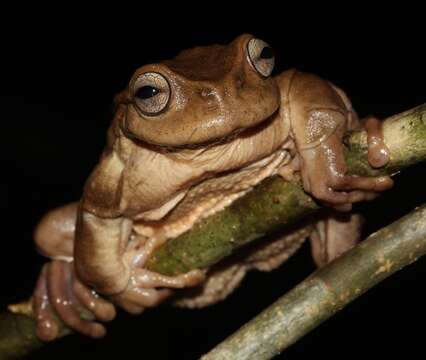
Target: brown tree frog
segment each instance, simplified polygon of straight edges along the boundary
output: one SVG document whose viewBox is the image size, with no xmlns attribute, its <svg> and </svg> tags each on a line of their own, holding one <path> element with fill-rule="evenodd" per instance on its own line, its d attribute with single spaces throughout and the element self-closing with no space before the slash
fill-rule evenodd
<svg viewBox="0 0 426 360">
<path fill-rule="evenodd" d="M 191 228 L 195 222 L 220 210 L 248 192 L 263 179 L 278 174 L 289 180 L 294 172 L 301 172 L 304 189 L 318 200 L 338 210 L 350 210 L 352 203 L 374 198 L 378 193 L 391 187 L 393 181 L 387 176 L 371 178 L 347 175 L 342 148 L 342 138 L 345 132 L 362 126 L 343 91 L 317 76 L 290 70 L 273 77 L 274 53 L 267 43 L 250 35 L 242 35 L 226 46 L 218 45 L 196 48 L 182 52 L 172 60 L 143 66 L 136 71 L 125 90 L 116 97 L 115 115 L 108 131 L 106 147 L 98 163 L 86 183 L 81 200 L 49 212 L 42 220 L 35 231 L 35 240 L 39 250 L 52 260 L 42 268 L 32 299 L 32 305 L 38 321 L 38 335 L 43 340 L 53 340 L 58 334 L 57 317 L 74 330 L 93 337 L 100 337 L 106 332 L 101 322 L 111 320 L 115 315 L 115 304 L 132 313 L 138 313 L 170 296 L 174 289 L 198 286 L 196 292 L 176 300 L 179 305 L 193 307 L 205 306 L 224 298 L 236 287 L 249 269 L 270 270 L 281 264 L 307 236 L 311 237 L 313 257 L 318 265 L 326 263 L 352 246 L 358 239 L 360 221 L 358 216 L 335 211 L 314 225 L 308 224 L 269 243 L 256 246 L 238 261 L 224 263 L 212 269 L 199 269 L 173 278 L 149 271 L 143 267 L 152 251 L 169 239 L 175 237 Z M 388 160 L 388 153 L 381 136 L 380 122 L 371 117 L 366 123 L 369 139 L 369 162 L 376 167 L 384 166 Z M 93 320 L 79 318 L 81 307 L 91 312 Z"/>
</svg>

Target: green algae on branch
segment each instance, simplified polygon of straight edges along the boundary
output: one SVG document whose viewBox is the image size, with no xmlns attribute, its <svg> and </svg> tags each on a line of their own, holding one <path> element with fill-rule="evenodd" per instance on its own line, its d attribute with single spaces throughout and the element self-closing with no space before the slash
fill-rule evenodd
<svg viewBox="0 0 426 360">
<path fill-rule="evenodd" d="M 206 355 L 201 360 L 250 359 L 262 360 L 270 359 L 281 352 L 372 287 L 392 274 L 415 261 L 420 257 L 426 254 L 426 204 L 406 216 L 373 234 L 364 241 L 323 268 L 318 270 L 288 293 L 283 296 Z"/>
<path fill-rule="evenodd" d="M 244 245 L 263 236 L 267 233 L 291 224 L 319 208 L 312 198 L 304 192 L 300 181 L 289 183 L 277 176 L 265 180 L 252 191 L 243 197 L 237 200 L 229 207 L 218 213 L 200 221 L 189 231 L 174 239 L 170 240 L 155 252 L 149 261 L 148 268 L 164 274 L 173 275 L 185 272 L 195 268 L 207 267 L 219 261 Z M 382 169 L 374 169 L 369 165 L 367 157 L 367 137 L 365 131 L 357 131 L 347 135 L 345 142 L 345 155 L 349 173 L 354 174 L 368 176 L 383 174 L 393 174 L 408 166 L 426 159 L 426 103 L 413 109 L 391 117 L 384 121 L 383 126 L 385 142 L 390 151 L 390 163 Z"/>
<path fill-rule="evenodd" d="M 0 313 L 0 360 L 24 359 L 28 355 L 41 348 L 45 343 L 38 339 L 36 332 L 36 321 L 30 312 L 27 310 L 23 310 L 23 314 L 8 312 Z M 59 337 L 63 337 L 73 332 L 62 324 L 61 323 Z"/>
<path fill-rule="evenodd" d="M 35 333 L 35 320 L 32 318 L 24 315 L 14 314 L 6 312 L 0 314 L 0 360 L 9 359 L 17 359 L 22 358 L 28 354 L 40 348 L 43 344 L 37 337 Z"/>
<path fill-rule="evenodd" d="M 185 272 L 195 268 L 208 267 L 234 252 L 238 248 L 277 229 L 290 224 L 319 208 L 312 198 L 306 195 L 301 186 L 296 183 L 284 182 L 280 177 L 276 176 L 265 180 L 251 192 L 236 201 L 224 210 L 199 222 L 189 231 L 176 238 L 171 240 L 151 257 L 148 267 L 152 270 L 166 274 L 173 275 Z"/>
</svg>

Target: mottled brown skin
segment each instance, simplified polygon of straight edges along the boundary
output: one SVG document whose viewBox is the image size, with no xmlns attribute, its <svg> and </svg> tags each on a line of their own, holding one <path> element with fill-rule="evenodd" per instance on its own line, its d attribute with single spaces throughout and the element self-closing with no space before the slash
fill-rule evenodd
<svg viewBox="0 0 426 360">
<path fill-rule="evenodd" d="M 154 306 L 170 295 L 173 289 L 199 285 L 197 292 L 177 301 L 181 305 L 192 307 L 208 305 L 223 298 L 236 287 L 249 269 L 268 271 L 278 266 L 290 256 L 307 236 L 311 235 L 314 260 L 321 266 L 348 249 L 358 240 L 360 221 L 357 215 L 332 215 L 322 218 L 315 226 L 308 224 L 269 243 L 254 247 L 236 261 L 210 269 L 196 270 L 172 278 L 145 270 L 144 263 L 154 249 L 169 239 L 186 231 L 199 219 L 222 209 L 265 178 L 278 173 L 289 179 L 296 170 L 301 172 L 305 189 L 320 201 L 342 210 L 349 210 L 353 202 L 371 199 L 393 185 L 389 177 L 367 178 L 347 175 L 342 150 L 342 137 L 346 130 L 362 126 L 344 93 L 329 82 L 312 75 L 290 70 L 275 77 L 269 76 L 273 66 L 272 53 L 267 45 L 249 35 L 242 35 L 227 46 L 216 45 L 184 51 L 172 60 L 144 66 L 136 71 L 127 88 L 116 97 L 116 112 L 107 136 L 107 145 L 98 164 L 87 181 L 81 201 L 50 212 L 41 222 L 36 231 L 35 240 L 41 252 L 53 260 L 43 268 L 33 298 L 33 306 L 38 319 L 38 334 L 42 340 L 51 340 L 57 336 L 56 314 L 70 327 L 92 337 L 101 337 L 106 330 L 98 321 L 110 321 L 115 315 L 113 303 L 132 313 L 139 313 L 147 307 Z M 382 141 L 379 123 L 373 119 L 367 122 L 371 144 L 370 160 L 374 166 L 383 166 L 387 161 L 386 149 Z M 86 308 L 93 316 L 93 321 L 79 319 L 77 309 Z"/>
</svg>

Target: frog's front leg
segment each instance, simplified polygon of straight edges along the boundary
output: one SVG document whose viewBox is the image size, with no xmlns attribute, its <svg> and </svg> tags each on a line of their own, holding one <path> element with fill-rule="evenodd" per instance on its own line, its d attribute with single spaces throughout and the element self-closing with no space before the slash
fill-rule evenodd
<svg viewBox="0 0 426 360">
<path fill-rule="evenodd" d="M 196 269 L 176 276 L 168 276 L 157 273 L 144 268 L 147 260 L 155 249 L 164 243 L 162 239 L 153 237 L 147 240 L 133 234 L 132 238 L 123 257 L 125 262 L 131 267 L 130 276 L 128 284 L 125 290 L 111 297 L 114 302 L 130 313 L 137 314 L 141 312 L 147 307 L 151 307 L 156 306 L 173 293 L 171 289 L 180 289 L 197 285 L 205 278 L 205 271 Z"/>
<path fill-rule="evenodd" d="M 111 321 L 115 316 L 115 306 L 98 296 L 94 291 L 86 286 L 79 280 L 74 271 L 73 252 L 76 218 L 78 207 L 76 202 L 55 209 L 47 213 L 37 226 L 35 233 L 35 240 L 38 250 L 44 255 L 52 259 L 42 267 L 35 290 L 31 299 L 31 304 L 37 320 L 37 334 L 44 341 L 52 340 L 58 336 L 59 328 L 58 317 L 69 327 L 84 334 L 94 337 L 102 336 L 105 332 L 104 326 L 96 321 Z M 83 320 L 80 315 L 82 311 L 89 313 L 93 320 Z"/>
<path fill-rule="evenodd" d="M 154 237 L 145 242 L 141 242 L 139 248 L 135 248 L 131 240 L 133 235 L 133 218 L 131 214 L 137 213 L 136 209 L 130 210 L 126 207 L 130 200 L 126 196 L 133 198 L 135 193 L 126 193 L 123 189 L 124 164 L 118 155 L 111 149 L 105 152 L 100 162 L 91 175 L 86 184 L 80 207 L 78 211 L 74 251 L 74 259 L 78 276 L 83 282 L 109 298 L 129 312 L 136 313 L 141 312 L 145 307 L 156 305 L 171 293 L 170 288 L 178 288 L 195 285 L 203 279 L 203 271 L 196 271 L 175 277 L 166 277 L 143 268 L 151 252 L 163 241 Z"/>
<path fill-rule="evenodd" d="M 393 182 L 389 176 L 368 177 L 348 175 L 342 147 L 342 135 L 337 131 L 325 141 L 312 148 L 301 149 L 299 154 L 302 158 L 301 165 L 301 170 L 304 188 L 319 200 L 334 206 L 342 210 L 351 210 L 351 203 L 374 199 L 379 193 L 392 187 Z"/>
<path fill-rule="evenodd" d="M 58 317 L 70 328 L 91 337 L 102 337 L 105 333 L 105 327 L 95 320 L 104 321 L 111 321 L 115 316 L 115 309 L 113 305 L 100 297 L 90 289 L 80 282 L 75 275 L 73 268 L 73 263 L 60 260 L 54 260 L 44 265 L 39 277 L 35 290 L 31 299 L 34 313 L 37 321 L 37 334 L 42 341 L 49 341 L 55 339 L 59 334 L 59 328 Z M 81 316 L 81 311 L 89 313 L 92 320 L 83 319 Z"/>
<path fill-rule="evenodd" d="M 147 307 L 156 306 L 172 293 L 170 289 L 182 288 L 196 285 L 204 279 L 204 270 L 194 270 L 178 276 L 167 276 L 144 269 L 146 261 L 154 249 L 164 241 L 153 238 L 143 243 L 136 249 L 129 246 L 132 221 L 123 217 L 109 219 L 100 217 L 83 210 L 77 233 L 78 239 L 75 248 L 75 256 L 78 273 L 81 278 L 102 294 L 106 295 L 114 302 L 130 313 L 140 313 Z"/>
<path fill-rule="evenodd" d="M 344 157 L 342 140 L 346 131 L 359 126 L 356 116 L 344 94 L 329 83 L 313 75 L 297 73 L 294 77 L 289 96 L 292 130 L 300 158 L 301 172 L 305 190 L 321 201 L 332 205 L 341 210 L 349 210 L 353 202 L 371 200 L 379 193 L 392 187 L 393 182 L 389 176 L 368 177 L 348 175 Z M 368 158 L 372 166 L 376 167 L 385 165 L 388 160 L 382 138 L 381 129 L 378 121 L 370 120 L 367 124 L 366 129 L 368 133 L 369 149 Z"/>
<path fill-rule="evenodd" d="M 193 270 L 187 273 L 175 276 L 167 276 L 144 269 L 140 268 L 133 270 L 128 287 L 122 292 L 111 297 L 113 301 L 129 313 L 138 314 L 142 312 L 145 308 L 156 306 L 173 293 L 171 289 L 180 289 L 197 285 L 205 278 L 205 272 L 201 270 Z"/>
</svg>

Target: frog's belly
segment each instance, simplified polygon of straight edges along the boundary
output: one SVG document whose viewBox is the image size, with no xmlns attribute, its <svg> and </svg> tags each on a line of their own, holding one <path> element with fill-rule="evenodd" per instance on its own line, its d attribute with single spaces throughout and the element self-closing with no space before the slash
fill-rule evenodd
<svg viewBox="0 0 426 360">
<path fill-rule="evenodd" d="M 257 184 L 266 178 L 275 174 L 290 161 L 291 156 L 287 150 L 281 149 L 273 154 L 242 169 L 213 178 L 204 181 L 194 186 L 185 192 L 180 194 L 159 209 L 157 214 L 151 211 L 149 215 L 151 219 L 166 213 L 168 214 L 156 221 L 139 220 L 134 223 L 133 229 L 135 233 L 144 237 L 155 237 L 164 240 L 178 236 L 191 228 L 197 221 L 213 214 L 223 209 L 228 206 L 234 201 L 248 192 Z"/>
</svg>

